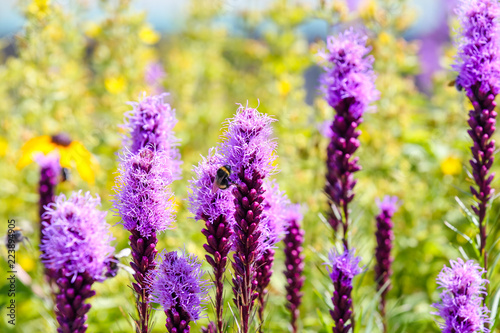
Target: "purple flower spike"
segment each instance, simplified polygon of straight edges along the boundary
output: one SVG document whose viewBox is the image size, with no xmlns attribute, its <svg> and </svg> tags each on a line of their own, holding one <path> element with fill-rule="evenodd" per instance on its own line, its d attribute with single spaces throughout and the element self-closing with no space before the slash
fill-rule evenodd
<svg viewBox="0 0 500 333">
<path fill-rule="evenodd" d="M 349 251 L 345 249 L 343 254 L 339 254 L 336 250 L 332 250 L 329 255 L 329 262 L 326 264 L 332 268 L 327 270 L 334 285 L 334 293 L 332 299 L 334 309 L 329 312 L 335 324 L 332 330 L 333 333 L 345 333 L 349 332 L 351 328 L 354 330 L 354 318 L 352 306 L 352 299 L 351 294 L 353 286 L 353 277 L 363 271 L 359 266 L 360 259 L 362 258 L 354 256 L 354 249 Z"/>
<path fill-rule="evenodd" d="M 330 36 L 327 41 L 327 51 L 320 54 L 326 61 L 324 68 L 325 72 L 320 79 L 326 100 L 336 113 L 331 126 L 331 139 L 327 152 L 327 168 L 325 192 L 327 193 L 329 204 L 334 206 L 329 218 L 329 223 L 335 231 L 342 225 L 344 246 L 348 248 L 347 233 L 349 222 L 349 214 L 348 205 L 354 197 L 353 189 L 356 183 L 353 173 L 362 169 L 358 164 L 358 158 L 352 158 L 360 144 L 358 138 L 361 133 L 357 128 L 363 121 L 362 117 L 369 105 L 378 98 L 379 94 L 374 85 L 375 76 L 372 69 L 373 57 L 368 55 L 370 50 L 366 45 L 367 37 L 350 29 L 336 37 Z"/>
<path fill-rule="evenodd" d="M 270 282 L 273 272 L 272 267 L 273 267 L 275 251 L 273 249 L 278 242 L 282 240 L 286 232 L 286 217 L 287 209 L 290 204 L 289 200 L 284 192 L 280 191 L 277 182 L 266 180 L 264 184 L 265 191 L 263 205 L 264 209 L 262 222 L 266 229 L 263 240 L 268 247 L 257 261 L 256 276 L 259 305 L 258 313 L 261 324 L 263 323 L 264 315 L 264 311 L 266 304 L 266 297 L 268 292 L 267 288 Z M 262 324 L 259 329 L 262 331 Z"/>
<path fill-rule="evenodd" d="M 190 182 L 191 193 L 189 197 L 190 203 L 190 210 L 195 216 L 196 220 L 203 220 L 205 223 L 205 227 L 202 231 L 208 242 L 203 246 L 207 252 L 206 259 L 213 269 L 214 277 L 213 281 L 216 287 L 215 299 L 216 319 L 216 327 L 214 323 L 207 329 L 211 332 L 223 332 L 224 328 L 223 311 L 223 289 L 224 275 L 227 264 L 227 257 L 232 245 L 231 241 L 231 237 L 233 233 L 232 228 L 234 221 L 234 206 L 233 197 L 230 191 L 226 191 L 220 190 L 214 193 L 212 188 L 217 170 L 222 166 L 222 157 L 217 153 L 216 149 L 210 149 L 207 158 L 203 158 L 197 167 L 193 168 L 197 177 Z"/>
<path fill-rule="evenodd" d="M 43 235 L 44 224 L 50 223 L 50 217 L 45 214 L 48 205 L 54 202 L 55 198 L 55 188 L 59 182 L 59 178 L 61 174 L 61 167 L 59 163 L 59 156 L 55 154 L 46 155 L 40 154 L 34 158 L 40 167 L 39 196 L 39 215 L 41 220 L 40 223 L 40 241 Z"/>
<path fill-rule="evenodd" d="M 459 257 L 456 261 L 450 261 L 450 267 L 444 266 L 437 279 L 439 288 L 442 288 L 441 297 L 441 303 L 432 305 L 439 311 L 432 314 L 440 315 L 444 322 L 440 323 L 440 327 L 443 333 L 474 333 L 479 332 L 486 333 L 491 332 L 487 326 L 489 323 L 488 310 L 486 306 L 482 306 L 483 297 L 486 293 L 486 284 L 489 280 L 481 278 L 486 271 L 472 260 L 465 262 Z"/>
<path fill-rule="evenodd" d="M 159 256 L 159 261 L 158 266 L 148 277 L 149 285 L 148 290 L 152 297 L 151 301 L 158 303 L 162 306 L 167 317 L 166 322 L 166 327 L 169 333 L 189 333 L 190 329 L 189 322 L 197 320 L 201 318 L 202 307 L 201 304 L 207 300 L 207 290 L 205 281 L 201 279 L 204 273 L 201 269 L 201 264 L 194 255 L 187 256 L 183 252 L 180 256 L 176 251 L 170 252 L 163 251 Z"/>
<path fill-rule="evenodd" d="M 469 118 L 468 123 L 470 127 L 468 133 L 474 143 L 471 149 L 473 158 L 470 162 L 476 187 L 469 187 L 477 202 L 472 208 L 478 218 L 480 238 L 479 249 L 484 261 L 484 267 L 487 271 L 487 251 L 485 250 L 487 235 L 485 216 L 489 201 L 494 191 L 490 186 L 495 176 L 490 171 L 494 158 L 495 142 L 492 138 L 495 131 L 497 113 L 494 111 L 496 104 L 494 100 L 500 89 L 500 63 L 499 26 L 500 4 L 495 0 L 462 0 L 457 12 L 460 18 L 462 29 L 461 38 L 458 44 L 458 54 L 453 68 L 458 71 L 456 85 L 459 90 L 464 89 L 473 107 L 469 112 Z"/>
<path fill-rule="evenodd" d="M 303 295 L 301 291 L 305 278 L 302 273 L 304 268 L 304 258 L 302 245 L 304 241 L 304 231 L 301 227 L 301 222 L 303 218 L 301 211 L 300 205 L 296 204 L 289 206 L 286 217 L 285 217 L 287 228 L 286 235 L 284 239 L 285 249 L 284 248 L 285 258 L 285 269 L 284 273 L 287 281 L 286 292 L 287 290 L 287 307 L 291 312 L 291 322 L 292 332 L 294 333 L 298 332 L 297 322 L 299 315 L 299 309 Z"/>
<path fill-rule="evenodd" d="M 169 163 L 168 167 L 174 179 L 180 179 L 181 173 L 180 165 L 182 164 L 178 147 L 178 140 L 174 135 L 173 128 L 177 122 L 175 115 L 175 111 L 168 103 L 164 102 L 164 98 L 169 94 L 164 93 L 159 95 L 144 97 L 142 101 L 129 103 L 133 106 L 133 110 L 127 113 L 125 127 L 131 135 L 124 138 L 124 146 L 129 148 L 132 153 L 136 153 L 144 147 L 148 147 L 152 150 L 157 151 L 165 151 L 168 156 Z"/>
<path fill-rule="evenodd" d="M 393 259 L 391 255 L 392 246 L 393 238 L 394 240 L 392 217 L 398 208 L 398 197 L 385 196 L 382 201 L 377 199 L 377 204 L 380 210 L 379 214 L 376 218 L 376 233 L 375 233 L 377 244 L 375 251 L 376 262 L 375 271 L 375 280 L 377 283 L 377 291 L 380 291 L 385 285 L 385 289 L 381 292 L 380 309 L 383 320 L 384 332 L 387 332 L 387 323 L 385 314 L 386 298 L 387 293 L 390 289 L 390 280 L 392 273 L 391 266 Z"/>
<path fill-rule="evenodd" d="M 89 192 L 84 195 L 74 192 L 68 200 L 63 194 L 56 198 L 55 203 L 48 205 L 45 217 L 50 218 L 50 223 L 45 222 L 40 248 L 42 252 L 41 258 L 48 269 L 54 272 L 59 290 L 56 296 L 56 314 L 59 325 L 58 332 L 85 332 L 87 328 L 85 322 L 87 318 L 86 314 L 92 306 L 84 301 L 96 293 L 90 288 L 94 282 L 104 280 L 109 255 L 114 252 L 114 248 L 109 244 L 113 239 L 109 231 L 109 227 L 105 220 L 106 213 L 96 209 L 100 202 L 99 197 L 93 199 Z"/>
<path fill-rule="evenodd" d="M 113 202 L 115 209 L 121 217 L 124 228 L 132 232 L 129 238 L 133 260 L 130 264 L 134 272 L 135 282 L 131 285 L 137 294 L 137 306 L 139 318 L 138 323 L 138 332 L 147 333 L 151 309 L 148 303 L 149 295 L 145 278 L 156 266 L 155 257 L 157 253 L 156 246 L 158 241 L 156 233 L 168 229 L 174 221 L 174 211 L 172 195 L 168 187 L 172 181 L 172 176 L 169 169 L 169 160 L 168 153 L 164 151 L 153 151 L 146 147 L 135 154 L 131 153 L 123 155 L 119 170 L 119 174 L 115 188 L 116 196 Z"/>
<path fill-rule="evenodd" d="M 273 171 L 273 162 L 275 158 L 276 142 L 271 139 L 272 131 L 271 124 L 274 120 L 268 116 L 259 112 L 255 109 L 240 106 L 234 118 L 229 120 L 222 152 L 225 163 L 230 166 L 232 170 L 231 181 L 237 185 L 232 188 L 235 206 L 235 217 L 233 241 L 235 250 L 232 264 L 234 271 L 233 283 L 234 301 L 239 310 L 240 316 L 240 329 L 244 333 L 249 332 L 249 323 L 255 300 L 258 296 L 256 289 L 256 263 L 267 247 L 264 241 L 265 226 L 263 224 L 264 179 Z"/>
</svg>

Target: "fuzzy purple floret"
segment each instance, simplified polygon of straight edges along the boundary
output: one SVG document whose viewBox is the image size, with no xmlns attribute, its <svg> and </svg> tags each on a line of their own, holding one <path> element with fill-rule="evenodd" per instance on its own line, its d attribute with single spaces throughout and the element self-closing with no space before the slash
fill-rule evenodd
<svg viewBox="0 0 500 333">
<path fill-rule="evenodd" d="M 263 222 L 264 180 L 273 170 L 273 163 L 276 157 L 275 153 L 276 143 L 271 137 L 273 132 L 271 124 L 274 120 L 268 116 L 259 112 L 255 109 L 240 106 L 234 118 L 229 119 L 222 150 L 224 161 L 232 168 L 231 181 L 237 185 L 232 187 L 232 192 L 234 196 L 235 210 L 234 236 L 233 241 L 235 251 L 232 264 L 234 271 L 233 284 L 234 302 L 239 309 L 240 317 L 240 329 L 245 333 L 249 331 L 250 320 L 255 300 L 258 296 L 256 289 L 256 263 L 268 247 L 264 242 L 266 229 Z"/>
<path fill-rule="evenodd" d="M 337 37 L 329 36 L 327 40 L 327 51 L 319 54 L 326 62 L 324 66 L 325 73 L 321 76 L 320 81 L 325 98 L 331 107 L 337 109 L 337 107 L 342 106 L 348 101 L 349 103 L 349 112 L 356 118 L 362 116 L 369 104 L 373 102 L 379 98 L 379 93 L 375 87 L 375 75 L 372 69 L 372 65 L 374 61 L 373 57 L 369 55 L 370 48 L 366 46 L 367 37 L 360 33 L 350 29 L 338 35 Z"/>
<path fill-rule="evenodd" d="M 162 306 L 167 316 L 167 321 L 166 326 L 169 332 L 189 332 L 189 322 L 197 320 L 201 318 L 202 309 L 202 303 L 208 299 L 206 283 L 202 278 L 204 273 L 201 268 L 201 264 L 198 260 L 196 256 L 192 255 L 187 256 L 184 252 L 180 255 L 175 251 L 171 252 L 163 251 L 159 256 L 159 260 L 157 268 L 148 276 L 149 286 L 149 291 L 152 297 L 151 301 L 158 303 Z"/>
<path fill-rule="evenodd" d="M 329 254 L 329 260 L 327 264 L 331 269 L 327 269 L 330 277 L 334 285 L 334 293 L 332 299 L 334 309 L 330 310 L 330 314 L 335 324 L 333 328 L 333 333 L 348 333 L 352 327 L 354 330 L 354 321 L 352 305 L 352 299 L 351 295 L 353 286 L 353 277 L 363 272 L 359 265 L 361 258 L 354 256 L 354 249 L 349 251 L 345 248 L 344 253 L 340 254 L 335 250 L 332 250 Z"/>
<path fill-rule="evenodd" d="M 177 121 L 175 115 L 175 111 L 168 103 L 164 102 L 164 98 L 169 94 L 163 93 L 158 95 L 144 97 L 140 102 L 130 102 L 134 109 L 126 114 L 126 122 L 125 127 L 129 133 L 124 139 L 124 146 L 129 148 L 132 153 L 136 153 L 146 146 L 155 151 L 165 151 L 168 157 L 168 165 L 166 165 L 172 174 L 173 179 L 180 179 L 181 173 L 180 165 L 182 164 L 180 157 L 179 149 L 177 148 L 179 140 L 174 135 L 173 129 Z"/>
<path fill-rule="evenodd" d="M 483 297 L 486 293 L 486 285 L 489 281 L 481 277 L 487 272 L 472 260 L 465 262 L 458 257 L 457 261 L 450 260 L 450 267 L 444 266 L 437 279 L 438 285 L 442 290 L 441 295 L 441 302 L 433 305 L 439 311 L 434 313 L 440 316 L 445 321 L 439 324 L 443 333 L 471 333 L 480 332 L 487 333 L 491 331 L 485 326 L 489 324 L 488 309 L 482 305 Z"/>
<path fill-rule="evenodd" d="M 258 173 L 260 177 L 265 178 L 274 170 L 273 163 L 276 157 L 275 152 L 277 146 L 277 142 L 271 138 L 273 131 L 271 125 L 275 120 L 267 115 L 259 112 L 255 109 L 244 107 L 240 105 L 234 118 L 229 119 L 224 142 L 221 150 L 225 163 L 231 166 L 232 170 L 231 181 L 240 182 L 239 173 L 244 169 L 244 175 L 249 178 L 253 177 L 254 173 Z"/>
<path fill-rule="evenodd" d="M 121 217 L 124 228 L 130 231 L 135 230 L 139 232 L 142 237 L 147 237 L 170 228 L 174 221 L 174 217 L 173 196 L 169 187 L 173 179 L 169 167 L 169 157 L 167 152 L 163 151 L 153 151 L 147 148 L 144 148 L 137 153 L 125 153 L 122 157 L 121 163 L 119 167 L 119 175 L 116 181 L 117 185 L 115 188 L 116 195 L 113 201 L 116 210 Z"/>
<path fill-rule="evenodd" d="M 455 63 L 453 67 L 459 74 L 456 83 L 458 87 L 462 87 L 466 89 L 470 89 L 479 83 L 479 88 L 485 92 L 491 91 L 495 95 L 499 93 L 500 85 L 500 55 L 499 28 L 500 4 L 495 0 L 461 0 L 457 12 L 462 26 L 461 37 L 458 43 L 458 52 Z"/>
<path fill-rule="evenodd" d="M 190 181 L 189 189 L 192 191 L 189 197 L 189 210 L 194 216 L 196 220 L 205 220 L 212 221 L 222 215 L 226 217 L 231 224 L 234 219 L 234 208 L 233 197 L 230 190 L 219 190 L 213 193 L 212 189 L 217 170 L 222 166 L 224 162 L 222 157 L 215 148 L 211 148 L 206 158 L 202 157 L 202 160 L 197 167 L 194 168 L 195 178 Z"/>
<path fill-rule="evenodd" d="M 301 208 L 299 204 L 289 205 L 287 213 L 286 220 L 287 229 L 284 241 L 285 246 L 284 250 L 285 256 L 285 269 L 284 273 L 287 283 L 286 288 L 287 294 L 286 298 L 288 302 L 287 307 L 291 312 L 291 320 L 292 332 L 295 333 L 298 331 L 297 322 L 299 315 L 299 309 L 301 302 L 303 293 L 301 292 L 305 279 L 303 275 L 304 263 L 304 258 L 302 245 L 304 241 L 305 232 L 301 227 L 301 223 L 303 216 L 301 212 Z"/>
<path fill-rule="evenodd" d="M 385 196 L 381 202 L 378 198 L 376 201 L 380 211 L 376 218 L 376 231 L 375 233 L 377 244 L 375 251 L 376 262 L 375 269 L 375 280 L 377 284 L 377 290 L 380 291 L 385 285 L 385 289 L 381 292 L 380 306 L 380 310 L 383 318 L 384 332 L 387 332 L 387 324 L 385 317 L 386 296 L 391 287 L 390 280 L 392 273 L 391 266 L 393 259 L 391 255 L 392 243 L 394 238 L 392 217 L 398 208 L 398 198 L 395 196 Z"/>
<path fill-rule="evenodd" d="M 100 205 L 100 197 L 93 198 L 88 191 L 84 196 L 79 192 L 73 194 L 67 199 L 63 193 L 56 198 L 55 203 L 49 205 L 45 214 L 51 220 L 45 226 L 40 247 L 43 253 L 41 257 L 47 268 L 56 271 L 65 270 L 66 274 L 74 279 L 80 273 L 87 273 L 93 280 L 100 281 L 105 279 L 104 274 L 109 256 L 115 251 L 110 244 L 113 238 L 109 231 L 109 226 L 105 220 L 106 212 L 99 211 L 96 207 Z"/>
</svg>

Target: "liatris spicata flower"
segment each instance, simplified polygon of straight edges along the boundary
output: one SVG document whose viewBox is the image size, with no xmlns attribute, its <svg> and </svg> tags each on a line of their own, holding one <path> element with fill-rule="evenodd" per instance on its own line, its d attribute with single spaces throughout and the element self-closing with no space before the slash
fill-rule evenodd
<svg viewBox="0 0 500 333">
<path fill-rule="evenodd" d="M 237 185 L 232 188 L 235 206 L 235 218 L 233 239 L 235 252 L 232 264 L 234 271 L 233 283 L 234 301 L 239 310 L 240 318 L 240 328 L 243 333 L 249 332 L 249 322 L 255 299 L 259 296 L 256 291 L 256 264 L 266 247 L 263 236 L 264 228 L 262 224 L 264 205 L 264 180 L 273 170 L 273 162 L 276 156 L 274 152 L 277 143 L 271 139 L 273 119 L 251 108 L 240 106 L 234 118 L 229 120 L 222 151 L 225 163 L 232 168 L 231 181 Z"/>
<path fill-rule="evenodd" d="M 284 251 L 285 255 L 285 269 L 284 273 L 287 281 L 286 289 L 287 293 L 287 307 L 291 312 L 291 322 L 292 332 L 295 333 L 298 331 L 297 322 L 299 315 L 299 308 L 301 303 L 302 297 L 301 289 L 304 283 L 305 278 L 302 274 L 304 267 L 304 258 L 302 246 L 305 232 L 301 227 L 301 222 L 303 218 L 300 209 L 300 205 L 297 204 L 289 206 L 285 219 L 286 219 L 285 225 L 287 226 L 286 234 L 284 240 L 285 247 Z"/>
<path fill-rule="evenodd" d="M 397 204 L 398 198 L 396 197 L 385 196 L 382 201 L 378 200 L 376 201 L 380 211 L 376 218 L 377 223 L 375 237 L 376 235 L 377 245 L 375 251 L 376 262 L 375 271 L 375 280 L 377 283 L 377 290 L 379 291 L 385 287 L 381 294 L 380 307 L 381 315 L 383 319 L 384 332 L 387 332 L 387 322 L 385 316 L 386 295 L 390 288 L 390 280 L 392 273 L 391 266 L 393 259 L 391 256 L 392 242 L 394 237 L 392 229 L 393 228 L 392 217 L 398 207 Z"/>
<path fill-rule="evenodd" d="M 486 223 L 485 219 L 488 203 L 494 191 L 490 186 L 495 174 L 489 172 L 494 160 L 495 142 L 492 138 L 495 131 L 497 113 L 494 111 L 496 104 L 494 100 L 500 89 L 500 60 L 499 27 L 500 5 L 497 0 L 462 0 L 458 12 L 463 30 L 458 45 L 458 54 L 453 68 L 458 71 L 456 86 L 460 89 L 464 89 L 473 107 L 469 112 L 469 118 L 468 123 L 471 129 L 467 131 L 473 142 L 471 149 L 473 158 L 470 162 L 476 187 L 471 186 L 471 191 L 478 202 L 471 207 L 478 217 L 480 238 L 479 249 L 484 261 L 484 267 L 487 271 L 487 253 L 485 249 L 487 236 Z"/>
<path fill-rule="evenodd" d="M 164 310 L 166 315 L 166 327 L 169 333 L 189 333 L 190 329 L 189 322 L 197 320 L 201 318 L 202 304 L 207 298 L 207 290 L 205 281 L 201 279 L 204 273 L 201 269 L 201 264 L 194 255 L 185 256 L 184 252 L 181 256 L 176 252 L 168 252 L 164 251 L 159 256 L 159 261 L 158 266 L 147 278 L 149 282 L 148 290 L 152 297 L 151 301 L 155 302 L 160 304 Z"/>
<path fill-rule="evenodd" d="M 45 222 L 40 248 L 42 252 L 41 258 L 48 269 L 52 270 L 57 278 L 56 282 L 59 288 L 59 292 L 56 296 L 56 312 L 59 325 L 58 332 L 85 332 L 87 328 L 85 322 L 87 318 L 86 314 L 92 306 L 84 301 L 96 294 L 91 288 L 94 281 L 104 281 L 108 259 L 115 249 L 109 244 L 113 239 L 109 231 L 109 227 L 105 220 L 106 213 L 96 209 L 100 202 L 99 196 L 93 199 L 89 192 L 84 195 L 80 193 L 74 193 L 67 199 L 63 194 L 58 196 L 53 203 L 48 206 L 45 216 L 50 218 L 50 223 Z"/>
<path fill-rule="evenodd" d="M 54 202 L 55 196 L 55 187 L 59 182 L 59 178 L 61 174 L 61 167 L 59 163 L 59 156 L 56 154 L 42 155 L 44 154 L 39 154 L 35 157 L 35 161 L 39 164 L 40 168 L 39 193 L 39 215 L 41 220 L 40 223 L 40 239 L 42 238 L 44 225 L 50 223 L 50 216 L 45 215 L 48 205 Z"/>
<path fill-rule="evenodd" d="M 361 133 L 357 128 L 363 121 L 362 117 L 369 104 L 377 99 L 379 94 L 374 85 L 375 76 L 372 69 L 373 57 L 368 55 L 370 49 L 365 46 L 367 37 L 351 29 L 336 37 L 330 36 L 327 41 L 327 51 L 320 54 L 326 61 L 325 72 L 321 77 L 322 90 L 329 105 L 334 108 L 336 113 L 331 126 L 331 140 L 327 152 L 327 168 L 325 192 L 326 192 L 333 211 L 329 217 L 330 224 L 335 231 L 342 225 L 344 246 L 348 248 L 347 235 L 349 223 L 349 212 L 348 205 L 354 197 L 353 189 L 356 183 L 353 173 L 362 169 L 358 164 L 358 158 L 352 158 L 360 144 L 358 138 Z"/>
<path fill-rule="evenodd" d="M 258 314 L 261 323 L 260 330 L 262 333 L 262 325 L 264 317 L 264 311 L 266 304 L 266 297 L 268 292 L 268 288 L 273 272 L 272 268 L 274 261 L 274 257 L 275 253 L 274 248 L 277 243 L 283 239 L 286 231 L 285 219 L 287 210 L 290 202 L 284 192 L 280 191 L 277 182 L 266 180 L 264 186 L 265 191 L 264 196 L 265 198 L 262 204 L 264 206 L 263 217 L 261 222 L 266 229 L 265 236 L 263 240 L 268 246 L 256 264 L 256 276 L 259 305 Z"/>
<path fill-rule="evenodd" d="M 172 174 L 173 179 L 180 179 L 181 172 L 180 167 L 181 164 L 179 151 L 177 147 L 178 143 L 178 139 L 174 136 L 173 128 L 177 122 L 175 115 L 175 111 L 168 103 L 164 102 L 164 98 L 169 94 L 163 93 L 163 94 L 152 96 L 146 96 L 139 102 L 130 102 L 134 109 L 127 113 L 125 127 L 129 132 L 130 136 L 124 137 L 124 146 L 129 148 L 132 153 L 136 153 L 140 150 L 145 147 L 155 151 L 165 151 L 169 158 L 168 168 Z"/>
<path fill-rule="evenodd" d="M 161 63 L 157 62 L 150 62 L 146 68 L 145 75 L 145 80 L 148 85 L 153 89 L 153 93 L 157 94 L 161 94 L 163 91 L 162 82 L 166 76 L 166 74 Z"/>
<path fill-rule="evenodd" d="M 216 288 L 215 295 L 215 300 L 216 324 L 212 325 L 209 329 L 214 332 L 223 332 L 224 328 L 223 311 L 223 290 L 224 274 L 227 264 L 227 258 L 228 254 L 231 249 L 232 224 L 234 223 L 234 208 L 233 197 L 230 191 L 226 191 L 220 190 L 214 193 L 212 189 L 217 171 L 222 165 L 221 157 L 215 149 L 210 149 L 207 157 L 202 159 L 198 166 L 194 168 L 196 178 L 190 181 L 190 185 L 191 193 L 189 197 L 190 203 L 190 211 L 195 215 L 195 219 L 205 221 L 205 227 L 202 231 L 207 240 L 207 244 L 203 245 L 207 252 L 206 259 L 208 263 L 212 266 L 214 275 L 213 280 Z"/>
<path fill-rule="evenodd" d="M 174 221 L 174 209 L 172 205 L 172 195 L 168 187 L 172 181 L 172 176 L 169 169 L 169 157 L 166 151 L 155 152 L 146 147 L 135 154 L 129 153 L 124 155 L 119 168 L 119 175 L 117 179 L 116 196 L 114 201 L 115 209 L 121 217 L 124 228 L 131 232 L 130 241 L 133 261 L 129 264 L 135 272 L 134 277 L 135 281 L 132 285 L 137 295 L 137 308 L 139 317 L 138 326 L 138 332 L 147 333 L 151 309 L 148 303 L 149 295 L 145 278 L 156 266 L 155 258 L 156 254 L 157 233 L 166 230 Z"/>
<path fill-rule="evenodd" d="M 474 333 L 478 332 L 487 333 L 491 331 L 485 326 L 489 323 L 488 313 L 488 309 L 482 305 L 483 297 L 486 293 L 486 289 L 485 285 L 489 281 L 481 276 L 487 272 L 472 260 L 465 262 L 459 257 L 456 261 L 450 260 L 450 267 L 445 266 L 439 274 L 437 280 L 440 289 L 442 287 L 441 298 L 441 303 L 432 305 L 439 311 L 432 314 L 439 315 L 445 321 L 440 324 L 443 333 Z"/>
<path fill-rule="evenodd" d="M 327 264 L 332 269 L 328 269 L 329 275 L 334 285 L 334 293 L 332 298 L 333 310 L 330 310 L 330 314 L 335 324 L 333 328 L 333 333 L 345 333 L 349 332 L 351 328 L 354 330 L 354 318 L 352 306 L 352 299 L 351 294 L 353 286 L 353 277 L 363 271 L 359 266 L 360 259 L 362 258 L 354 256 L 354 249 L 350 250 L 344 249 L 344 253 L 340 254 L 336 250 L 332 250 L 329 255 L 329 260 Z"/>
</svg>

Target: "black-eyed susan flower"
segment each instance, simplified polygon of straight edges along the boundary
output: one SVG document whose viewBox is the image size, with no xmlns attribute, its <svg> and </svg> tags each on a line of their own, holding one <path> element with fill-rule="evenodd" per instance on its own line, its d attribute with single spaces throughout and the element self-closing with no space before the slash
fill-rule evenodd
<svg viewBox="0 0 500 333">
<path fill-rule="evenodd" d="M 42 153 L 46 155 L 55 151 L 59 154 L 59 160 L 61 168 L 76 168 L 82 179 L 91 184 L 94 183 L 95 178 L 93 169 L 97 165 L 97 161 L 87 149 L 78 141 L 72 140 L 66 133 L 60 133 L 52 136 L 45 135 L 33 138 L 24 144 L 21 150 L 22 155 L 17 165 L 18 168 L 23 168 L 33 162 L 36 155 Z"/>
</svg>

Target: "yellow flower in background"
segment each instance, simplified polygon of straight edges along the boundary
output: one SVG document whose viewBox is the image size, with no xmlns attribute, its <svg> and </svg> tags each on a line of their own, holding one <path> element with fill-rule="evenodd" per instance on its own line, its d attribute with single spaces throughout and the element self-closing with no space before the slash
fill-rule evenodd
<svg viewBox="0 0 500 333">
<path fill-rule="evenodd" d="M 291 85 L 289 81 L 285 79 L 278 81 L 278 90 L 281 96 L 287 96 L 291 89 Z"/>
<path fill-rule="evenodd" d="M 1 137 L 0 138 L 0 157 L 2 157 L 6 156 L 8 147 L 8 142 L 5 138 Z"/>
<path fill-rule="evenodd" d="M 39 19 L 43 18 L 49 14 L 50 10 L 50 0 L 35 0 L 28 6 L 27 10 L 28 12 L 29 13 L 39 18 Z"/>
<path fill-rule="evenodd" d="M 139 31 L 139 38 L 146 44 L 151 45 L 157 43 L 160 39 L 160 35 L 149 25 L 144 25 Z"/>
<path fill-rule="evenodd" d="M 22 155 L 16 166 L 20 169 L 25 167 L 34 161 L 34 157 L 40 153 L 47 154 L 54 151 L 58 151 L 60 158 L 60 165 L 64 168 L 75 168 L 83 180 L 93 185 L 95 178 L 93 169 L 97 164 L 97 162 L 90 152 L 80 142 L 71 140 L 71 139 L 68 135 L 60 133 L 52 136 L 45 135 L 31 139 L 21 148 Z"/>
<path fill-rule="evenodd" d="M 114 94 L 118 94 L 124 91 L 126 84 L 126 80 L 124 76 L 120 75 L 116 76 L 106 77 L 104 82 L 106 90 L 111 93 Z"/>
<path fill-rule="evenodd" d="M 102 30 L 101 26 L 98 24 L 94 22 L 90 22 L 86 25 L 85 30 L 85 34 L 90 38 L 95 38 L 99 36 L 101 34 Z"/>
<path fill-rule="evenodd" d="M 460 173 L 462 168 L 460 161 L 457 157 L 451 156 L 449 156 L 443 160 L 440 164 L 441 171 L 446 175 L 456 175 Z"/>
</svg>

